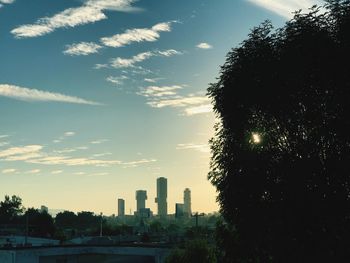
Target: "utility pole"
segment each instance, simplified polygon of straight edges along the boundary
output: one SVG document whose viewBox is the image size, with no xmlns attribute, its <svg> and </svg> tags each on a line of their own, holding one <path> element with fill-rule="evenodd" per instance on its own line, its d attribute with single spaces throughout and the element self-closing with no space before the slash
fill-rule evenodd
<svg viewBox="0 0 350 263">
<path fill-rule="evenodd" d="M 101 238 L 103 233 L 102 230 L 103 216 L 103 215 L 102 211 L 100 214 L 101 219 L 100 222 L 100 236 Z"/>
<path fill-rule="evenodd" d="M 28 244 L 28 236 L 29 228 L 29 224 L 28 211 L 26 214 L 26 226 L 25 241 L 25 246 L 29 245 Z"/>
</svg>

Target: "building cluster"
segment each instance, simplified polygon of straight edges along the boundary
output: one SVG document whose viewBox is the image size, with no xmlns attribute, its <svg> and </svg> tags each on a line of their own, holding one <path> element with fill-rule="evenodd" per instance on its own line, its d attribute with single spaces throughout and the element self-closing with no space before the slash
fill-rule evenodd
<svg viewBox="0 0 350 263">
<path fill-rule="evenodd" d="M 157 195 L 155 199 L 155 203 L 157 203 L 157 215 L 161 218 L 166 218 L 168 214 L 167 191 L 168 187 L 167 186 L 167 178 L 163 177 L 159 177 L 157 180 Z M 152 210 L 146 207 L 147 194 L 147 190 L 136 190 L 136 210 L 133 215 L 143 218 L 148 218 L 153 216 Z M 190 217 L 191 215 L 191 192 L 189 188 L 186 188 L 184 191 L 183 203 L 175 203 L 175 218 Z M 118 216 L 121 217 L 125 216 L 125 200 L 120 198 L 118 200 Z"/>
</svg>

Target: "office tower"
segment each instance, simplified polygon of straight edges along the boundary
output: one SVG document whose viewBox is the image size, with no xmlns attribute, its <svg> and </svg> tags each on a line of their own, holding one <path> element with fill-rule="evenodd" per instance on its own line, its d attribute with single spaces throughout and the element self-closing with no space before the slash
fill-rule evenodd
<svg viewBox="0 0 350 263">
<path fill-rule="evenodd" d="M 184 215 L 184 204 L 180 203 L 176 203 L 175 208 L 175 217 L 178 218 L 182 218 Z"/>
<path fill-rule="evenodd" d="M 139 212 L 141 208 L 142 209 L 146 208 L 145 206 L 145 202 L 147 199 L 147 192 L 144 190 L 137 190 L 136 192 L 137 208 L 136 212 Z"/>
<path fill-rule="evenodd" d="M 189 188 L 186 188 L 184 191 L 184 212 L 187 216 L 191 216 L 192 211 L 191 210 L 191 192 Z"/>
<path fill-rule="evenodd" d="M 118 199 L 118 215 L 119 217 L 123 217 L 125 214 L 125 200 L 123 199 Z"/>
<path fill-rule="evenodd" d="M 163 217 L 167 215 L 167 179 L 163 177 L 161 177 L 157 179 L 157 196 L 155 200 L 155 201 L 158 205 L 158 216 L 159 216 Z"/>
</svg>

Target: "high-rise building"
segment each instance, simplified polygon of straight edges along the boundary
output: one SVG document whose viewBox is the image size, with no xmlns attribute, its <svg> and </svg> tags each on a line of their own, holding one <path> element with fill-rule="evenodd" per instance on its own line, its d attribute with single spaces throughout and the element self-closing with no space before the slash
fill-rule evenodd
<svg viewBox="0 0 350 263">
<path fill-rule="evenodd" d="M 191 192 L 189 188 L 186 188 L 184 191 L 184 214 L 188 215 L 186 216 L 191 216 L 192 211 L 191 210 Z"/>
<path fill-rule="evenodd" d="M 141 208 L 142 209 L 146 208 L 146 204 L 145 203 L 147 199 L 147 191 L 145 190 L 137 190 L 136 193 L 137 208 L 136 212 L 139 212 Z"/>
<path fill-rule="evenodd" d="M 125 200 L 123 199 L 118 199 L 118 215 L 119 217 L 123 217 L 125 214 Z"/>
<path fill-rule="evenodd" d="M 176 203 L 175 208 L 175 217 L 178 218 L 182 218 L 184 215 L 184 204 L 180 203 Z"/>
<path fill-rule="evenodd" d="M 155 199 L 155 201 L 158 205 L 158 216 L 165 217 L 163 216 L 167 216 L 167 179 L 163 177 L 159 177 L 161 178 L 157 178 L 157 196 Z"/>
</svg>

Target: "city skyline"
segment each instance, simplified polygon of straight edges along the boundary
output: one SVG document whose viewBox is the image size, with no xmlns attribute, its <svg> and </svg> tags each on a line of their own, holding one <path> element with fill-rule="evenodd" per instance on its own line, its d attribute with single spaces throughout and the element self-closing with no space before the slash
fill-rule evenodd
<svg viewBox="0 0 350 263">
<path fill-rule="evenodd" d="M 172 1 L 120 0 L 53 1 L 43 0 L 0 0 L 0 123 L 0 197 L 6 194 L 21 196 L 25 207 L 39 207 L 43 204 L 51 209 L 64 209 L 76 212 L 86 210 L 107 215 L 117 214 L 116 196 L 125 200 L 125 213 L 136 210 L 135 190 L 146 189 L 151 211 L 157 211 L 157 204 L 152 201 L 158 196 L 155 182 L 158 177 L 166 177 L 168 181 L 168 213 L 175 213 L 175 203 L 183 203 L 183 189 L 190 188 L 192 210 L 209 213 L 218 210 L 215 188 L 207 181 L 210 157 L 208 141 L 213 135 L 215 119 L 206 91 L 208 84 L 214 82 L 228 52 L 246 38 L 251 28 L 269 18 L 277 28 L 291 17 L 293 11 L 322 2 L 315 0 L 300 1 L 290 0 L 284 1 L 282 6 L 277 0 L 225 0 L 216 2 L 208 0 L 197 0 L 185 2 Z"/>
</svg>

